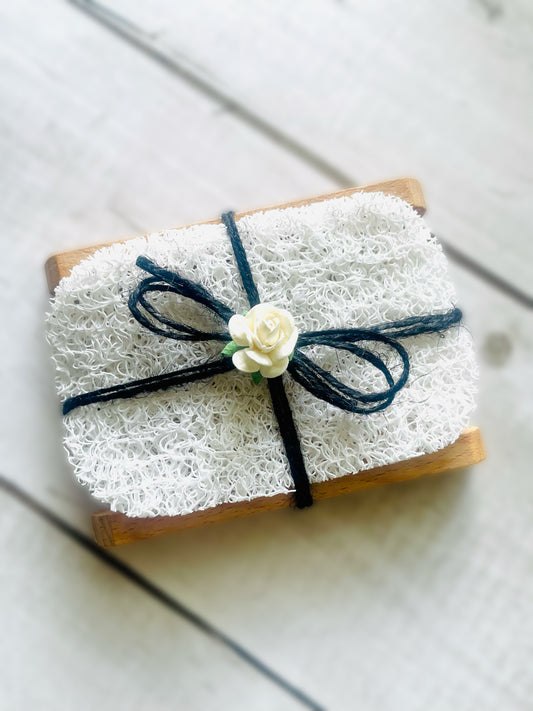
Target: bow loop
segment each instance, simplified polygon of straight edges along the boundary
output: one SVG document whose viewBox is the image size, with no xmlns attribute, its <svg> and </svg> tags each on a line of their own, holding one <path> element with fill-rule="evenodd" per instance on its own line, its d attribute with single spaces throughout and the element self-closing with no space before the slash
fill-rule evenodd
<svg viewBox="0 0 533 711">
<path fill-rule="evenodd" d="M 404 386 L 409 374 L 409 360 L 407 352 L 400 343 L 376 331 L 363 329 L 338 329 L 328 331 L 304 333 L 300 336 L 295 354 L 288 368 L 293 378 L 315 396 L 341 409 L 359 414 L 368 414 L 382 410 L 391 404 L 396 393 Z M 311 345 L 321 345 L 348 351 L 376 368 L 384 377 L 388 386 L 384 391 L 363 393 L 343 383 L 330 373 L 319 366 L 302 352 L 299 348 Z M 401 372 L 395 380 L 388 366 L 381 355 L 357 344 L 362 342 L 378 342 L 386 344 L 399 356 L 402 366 Z"/>
<path fill-rule="evenodd" d="M 216 340 L 226 342 L 232 339 L 228 333 L 211 332 L 200 330 L 174 320 L 163 314 L 146 298 L 146 294 L 153 293 L 174 293 L 192 300 L 206 307 L 227 323 L 234 314 L 233 310 L 214 297 L 206 288 L 181 276 L 176 272 L 170 271 L 159 266 L 147 257 L 139 256 L 136 262 L 137 266 L 152 275 L 144 279 L 130 292 L 128 303 L 130 311 L 136 320 L 142 325 L 158 335 L 184 341 L 193 341 Z M 167 328 L 162 328 L 158 323 Z"/>
</svg>

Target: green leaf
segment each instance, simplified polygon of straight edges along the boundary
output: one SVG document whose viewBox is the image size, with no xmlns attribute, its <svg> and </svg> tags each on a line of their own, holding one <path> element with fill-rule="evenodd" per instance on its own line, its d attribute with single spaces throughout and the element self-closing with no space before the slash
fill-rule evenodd
<svg viewBox="0 0 533 711">
<path fill-rule="evenodd" d="M 260 371 L 256 371 L 256 372 L 251 373 L 251 377 L 255 385 L 259 384 L 263 378 L 262 373 L 261 375 Z"/>
<path fill-rule="evenodd" d="M 227 356 L 231 356 L 237 351 L 243 348 L 243 346 L 241 346 L 237 345 L 233 340 L 228 342 L 221 352 L 223 356 L 224 355 Z"/>
</svg>

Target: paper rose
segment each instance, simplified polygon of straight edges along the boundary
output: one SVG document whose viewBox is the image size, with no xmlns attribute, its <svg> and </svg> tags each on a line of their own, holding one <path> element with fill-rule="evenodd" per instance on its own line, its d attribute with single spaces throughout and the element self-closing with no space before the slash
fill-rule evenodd
<svg viewBox="0 0 533 711">
<path fill-rule="evenodd" d="M 269 303 L 262 303 L 255 306 L 245 315 L 235 315 L 231 317 L 228 323 L 229 332 L 235 345 L 241 347 L 233 353 L 232 358 L 234 364 L 237 369 L 248 373 L 260 373 L 262 377 L 271 378 L 279 376 L 287 369 L 290 357 L 294 350 L 298 337 L 298 332 L 293 318 L 289 312 L 283 309 L 279 309 Z"/>
</svg>

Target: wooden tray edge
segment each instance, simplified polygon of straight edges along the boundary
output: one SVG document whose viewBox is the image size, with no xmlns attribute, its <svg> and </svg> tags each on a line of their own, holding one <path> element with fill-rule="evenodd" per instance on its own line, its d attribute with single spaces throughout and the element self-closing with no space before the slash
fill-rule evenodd
<svg viewBox="0 0 533 711">
<path fill-rule="evenodd" d="M 258 208 L 235 214 L 237 219 L 245 215 L 272 209 L 300 206 L 343 196 L 348 196 L 357 192 L 381 192 L 401 198 L 413 206 L 420 214 L 424 214 L 426 206 L 420 182 L 414 178 L 406 177 L 377 183 L 366 186 L 355 187 L 264 208 Z M 63 252 L 52 255 L 46 262 L 44 268 L 49 290 L 52 295 L 61 279 L 70 274 L 72 268 L 101 248 L 113 244 L 114 241 Z M 220 217 L 214 219 L 192 224 L 207 224 L 219 222 Z M 118 240 L 123 242 L 128 240 Z"/>
<path fill-rule="evenodd" d="M 203 526 L 212 523 L 245 517 L 264 511 L 275 510 L 291 506 L 291 494 L 281 494 L 270 497 L 262 497 L 249 501 L 226 504 L 181 516 L 171 517 L 133 518 L 120 513 L 107 510 L 93 514 L 92 521 L 95 539 L 100 546 L 109 547 Z M 374 486 L 404 481 L 445 472 L 473 465 L 485 459 L 486 455 L 479 427 L 471 426 L 464 430 L 455 442 L 437 452 L 392 464 L 318 483 L 312 485 L 313 496 L 316 501 L 353 492 Z M 302 514 L 295 511 L 295 515 Z"/>
</svg>

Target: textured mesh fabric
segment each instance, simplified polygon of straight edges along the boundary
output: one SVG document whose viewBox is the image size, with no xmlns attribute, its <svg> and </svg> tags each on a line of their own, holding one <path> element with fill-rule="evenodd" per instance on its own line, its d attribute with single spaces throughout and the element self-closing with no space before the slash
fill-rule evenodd
<svg viewBox="0 0 533 711">
<path fill-rule="evenodd" d="M 265 382 L 254 386 L 249 375 L 235 371 L 212 379 L 131 399 L 90 405 L 75 410 L 64 418 L 66 448 L 77 477 L 97 498 L 129 516 L 179 515 L 221 504 L 294 490 Z M 237 223 L 261 298 L 291 312 L 300 331 L 344 327 L 365 327 L 410 316 L 447 311 L 455 304 L 455 293 L 447 272 L 446 258 L 421 217 L 403 200 L 378 193 L 358 193 L 350 196 L 292 208 L 271 210 L 243 217 Z M 219 223 L 165 231 L 106 247 L 79 264 L 58 286 L 48 319 L 48 336 L 56 366 L 57 389 L 61 400 L 76 394 L 193 365 L 218 354 L 223 343 L 182 343 L 150 333 L 132 318 L 127 306 L 128 291 L 146 275 L 134 265 L 141 254 L 200 283 L 239 313 L 249 308 L 225 229 Z M 317 399 L 284 375 L 311 481 L 321 481 L 436 451 L 453 442 L 468 423 L 474 407 L 477 371 L 470 332 L 461 324 L 441 334 L 422 335 L 402 340 L 411 360 L 410 378 L 388 409 L 371 415 L 354 415 Z M 383 376 L 353 356 L 330 348 L 306 348 L 307 355 L 358 390 L 381 390 L 384 385 Z M 210 331 L 225 325 L 203 308 L 177 296 L 160 295 L 153 300 L 168 315 Z"/>
</svg>

